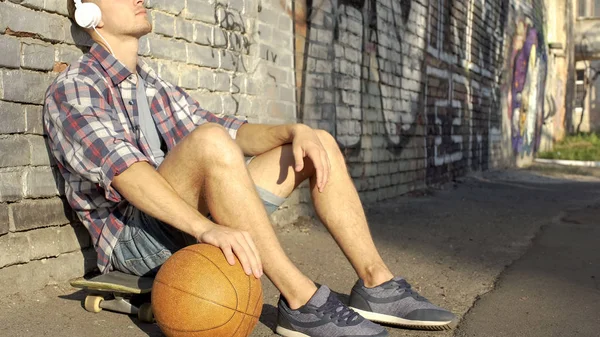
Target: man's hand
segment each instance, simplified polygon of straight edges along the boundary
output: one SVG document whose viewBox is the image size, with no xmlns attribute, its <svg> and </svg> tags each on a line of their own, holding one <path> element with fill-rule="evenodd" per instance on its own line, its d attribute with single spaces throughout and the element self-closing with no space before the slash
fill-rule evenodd
<svg viewBox="0 0 600 337">
<path fill-rule="evenodd" d="M 241 231 L 219 225 L 215 225 L 214 227 L 204 232 L 197 238 L 199 242 L 213 245 L 221 249 L 230 265 L 234 265 L 235 261 L 234 254 L 238 257 L 246 274 L 249 275 L 254 274 L 255 278 L 260 278 L 263 274 L 262 265 L 258 251 L 251 237 L 248 232 Z"/>
<path fill-rule="evenodd" d="M 295 162 L 295 171 L 300 172 L 304 167 L 304 157 L 308 157 L 312 160 L 316 173 L 318 191 L 322 193 L 328 181 L 331 167 L 327 152 L 320 141 L 315 131 L 311 128 L 303 124 L 299 124 L 294 127 L 292 143 Z"/>
</svg>

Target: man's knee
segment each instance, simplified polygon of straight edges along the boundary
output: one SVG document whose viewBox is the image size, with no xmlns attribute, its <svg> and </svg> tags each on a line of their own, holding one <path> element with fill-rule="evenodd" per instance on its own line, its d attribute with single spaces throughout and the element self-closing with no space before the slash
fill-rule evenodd
<svg viewBox="0 0 600 337">
<path fill-rule="evenodd" d="M 220 125 L 215 123 L 207 123 L 198 127 L 189 135 L 190 139 L 190 144 L 194 150 L 201 158 L 205 159 L 209 158 L 211 162 L 217 162 L 221 165 L 236 164 L 243 161 L 243 155 L 241 150 L 239 147 L 231 137 L 226 129 Z"/>
<path fill-rule="evenodd" d="M 318 137 L 328 154 L 328 155 L 332 156 L 341 155 L 341 152 L 338 144 L 334 137 L 328 132 L 324 130 L 319 129 L 315 129 L 315 131 Z"/>
</svg>

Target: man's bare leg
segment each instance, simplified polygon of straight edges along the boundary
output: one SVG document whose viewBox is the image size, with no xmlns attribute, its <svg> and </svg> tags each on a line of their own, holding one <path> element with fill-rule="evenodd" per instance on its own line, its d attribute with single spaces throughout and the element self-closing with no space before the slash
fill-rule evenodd
<svg viewBox="0 0 600 337">
<path fill-rule="evenodd" d="M 225 129 L 215 124 L 208 124 L 199 127 L 168 153 L 158 171 L 187 203 L 197 208 L 204 216 L 209 212 L 218 224 L 247 231 L 252 236 L 261 257 L 264 272 L 288 301 L 292 308 L 298 308 L 307 302 L 316 290 L 314 283 L 297 269 L 285 254 L 279 243 L 268 216 L 247 170 L 241 150 L 230 137 Z"/>
<path fill-rule="evenodd" d="M 310 178 L 311 192 L 316 213 L 332 235 L 353 266 L 358 275 L 365 283 L 369 287 L 375 286 L 390 280 L 393 276 L 383 261 L 376 249 L 368 227 L 364 211 L 357 192 L 347 170 L 344 158 L 334 138 L 327 132 L 320 130 L 316 130 L 317 134 L 328 154 L 331 165 L 331 173 L 325 190 L 320 193 L 316 187 L 316 175 L 310 159 L 305 158 L 305 167 L 300 173 L 294 172 L 294 158 L 291 145 L 282 146 L 258 156 L 249 164 L 248 168 L 255 184 L 279 196 L 286 197 L 305 179 Z"/>
</svg>

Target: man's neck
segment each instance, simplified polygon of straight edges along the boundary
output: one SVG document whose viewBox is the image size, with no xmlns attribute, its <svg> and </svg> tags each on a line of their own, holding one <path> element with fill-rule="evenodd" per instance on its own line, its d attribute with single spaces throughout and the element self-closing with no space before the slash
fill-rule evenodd
<svg viewBox="0 0 600 337">
<path fill-rule="evenodd" d="M 138 60 L 139 39 L 134 37 L 126 37 L 116 38 L 107 34 L 105 35 L 103 34 L 104 37 L 110 45 L 110 49 L 102 39 L 93 39 L 98 43 L 106 49 L 110 51 L 112 48 L 113 56 L 125 65 L 127 69 L 131 71 L 132 73 L 136 73 L 136 69 Z"/>
</svg>

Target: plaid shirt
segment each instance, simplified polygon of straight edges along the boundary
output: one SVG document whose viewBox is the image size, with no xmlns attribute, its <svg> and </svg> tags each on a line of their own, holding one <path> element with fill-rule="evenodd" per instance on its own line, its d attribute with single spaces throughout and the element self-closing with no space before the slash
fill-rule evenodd
<svg viewBox="0 0 600 337">
<path fill-rule="evenodd" d="M 146 138 L 139 130 L 139 120 L 136 101 L 136 90 L 137 76 L 131 72 L 119 61 L 98 44 L 94 44 L 89 52 L 67 68 L 50 86 L 45 97 L 44 125 L 52 153 L 65 180 L 65 189 L 67 200 L 91 235 L 93 244 L 98 253 L 98 266 L 101 272 L 106 273 L 111 269 L 110 258 L 124 224 L 124 216 L 128 203 L 111 185 L 113 178 L 124 171 L 134 163 L 144 161 L 157 166 Z M 146 81 L 146 91 L 154 121 L 169 150 L 176 146 L 183 138 L 198 126 L 208 122 L 217 123 L 228 129 L 231 137 L 235 139 L 237 130 L 245 121 L 231 117 L 219 117 L 201 108 L 198 103 L 178 87 L 164 81 L 147 65 L 140 60 L 137 66 L 137 72 Z"/>
</svg>

